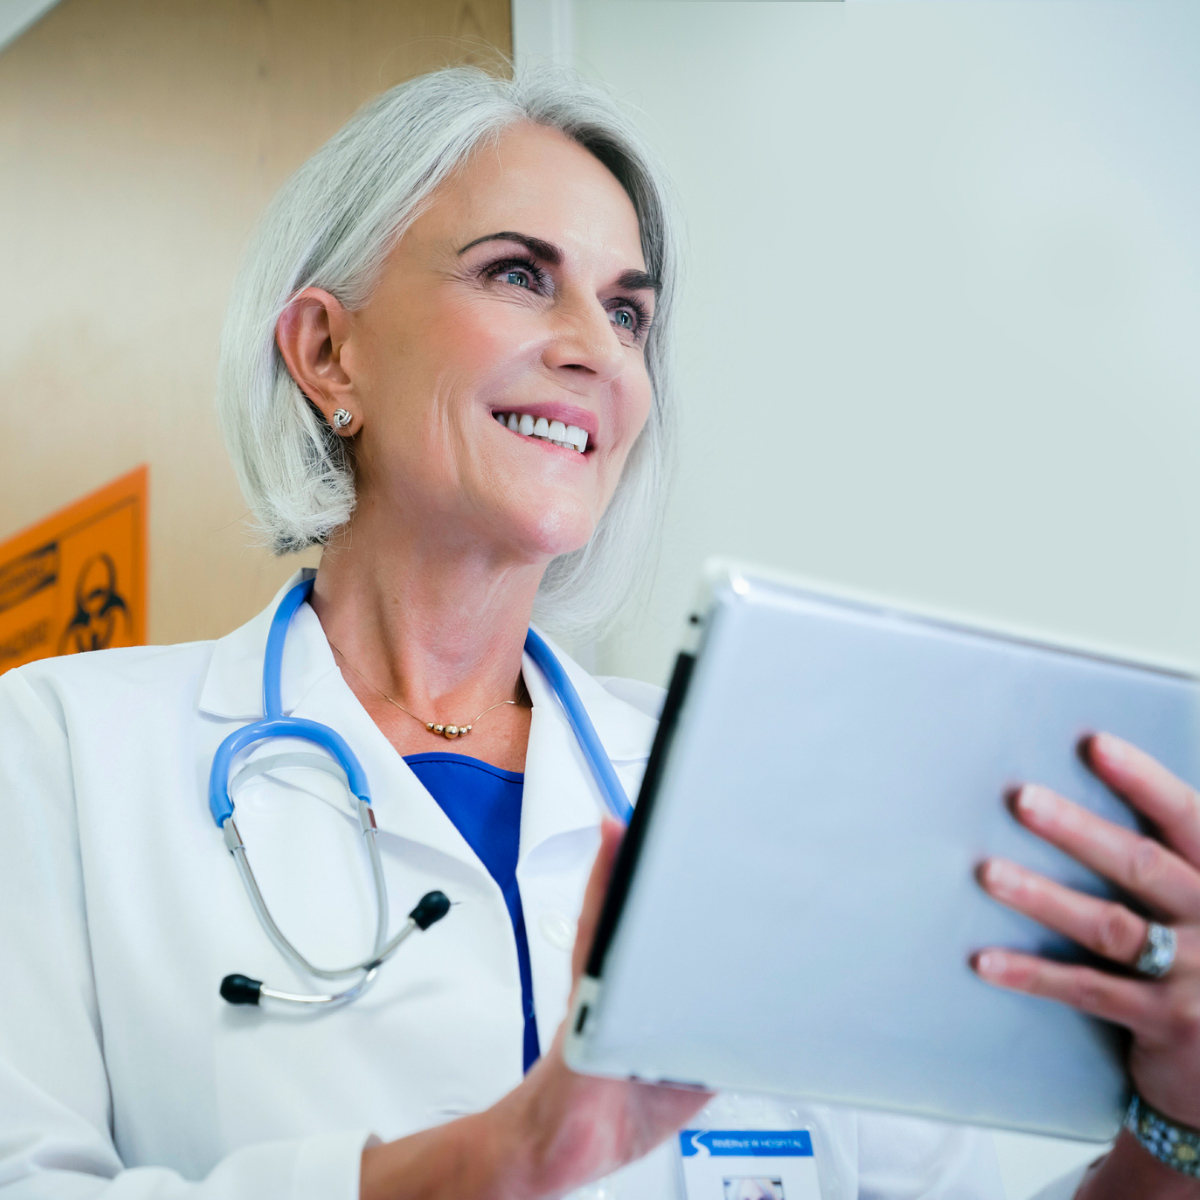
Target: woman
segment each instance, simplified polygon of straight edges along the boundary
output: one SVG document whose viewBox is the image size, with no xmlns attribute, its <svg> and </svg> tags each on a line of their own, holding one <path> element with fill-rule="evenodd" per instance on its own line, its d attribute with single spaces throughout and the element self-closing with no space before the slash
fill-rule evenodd
<svg viewBox="0 0 1200 1200">
<path fill-rule="evenodd" d="M 3 916 L 0 1012 L 0 1179 L 21 1195 L 409 1197 L 558 1196 L 642 1158 L 709 1099 L 688 1091 L 578 1077 L 563 1065 L 559 1028 L 620 834 L 601 820 L 595 783 L 544 675 L 523 650 L 531 614 L 577 629 L 605 616 L 644 567 L 670 426 L 666 365 L 675 244 L 658 173 L 635 133 L 607 99 L 558 76 L 505 81 L 449 70 L 392 90 L 362 112 L 289 182 L 267 215 L 235 292 L 223 348 L 219 403 L 246 496 L 278 550 L 326 545 L 310 594 L 290 584 L 263 615 L 217 643 L 117 651 L 36 663 L 0 679 Z M 1193 795 L 1134 750 L 1098 741 L 1096 769 L 1157 822 L 1173 852 L 1086 819 L 1040 791 L 1023 792 L 1020 819 L 1178 920 L 1200 917 L 1200 825 Z M 744 1101 L 736 1112 L 812 1126 L 825 1197 L 1001 1196 L 988 1142 L 972 1132 L 879 1117 Z M 1101 1012 L 1134 1029 L 1133 1073 L 1147 1101 L 1178 1121 L 1199 1124 L 1195 978 L 1180 967 L 1152 984 L 995 953 L 979 959 L 985 977 Z M 283 934 L 317 964 L 372 959 L 375 909 L 362 839 L 377 844 L 395 929 L 424 892 L 441 888 L 454 903 L 445 919 L 409 939 L 355 1003 L 314 1014 L 226 1006 L 216 992 L 221 977 L 243 970 L 296 994 L 326 990 L 265 935 L 226 851 L 244 843 Z M 223 740 L 263 714 L 267 633 L 284 595 L 302 598 L 282 644 L 281 710 L 335 729 L 353 749 L 373 789 L 373 824 L 330 777 L 293 756 L 311 746 L 263 742 L 235 764 L 236 820 L 218 831 L 204 801 L 210 763 Z M 1128 964 L 1145 938 L 1142 920 L 993 863 L 984 878 L 994 895 Z M 634 795 L 654 726 L 655 696 L 631 684 L 596 682 L 559 654 L 626 792 Z M 1080 1194 L 1171 1197 L 1195 1186 L 1124 1136 Z M 670 1196 L 670 1155 L 661 1149 L 620 1177 L 621 1196 Z M 1180 926 L 1181 959 L 1194 968 L 1194 930 Z"/>
</svg>

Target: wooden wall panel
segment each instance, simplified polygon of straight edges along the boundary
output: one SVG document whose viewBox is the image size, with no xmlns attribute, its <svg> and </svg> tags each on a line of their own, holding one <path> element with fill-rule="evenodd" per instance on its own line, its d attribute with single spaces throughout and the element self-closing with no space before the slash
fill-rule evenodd
<svg viewBox="0 0 1200 1200">
<path fill-rule="evenodd" d="M 511 52 L 509 0 L 66 0 L 0 56 L 0 539 L 143 461 L 150 463 L 150 641 L 168 642 L 221 635 L 254 613 L 305 556 L 279 561 L 254 544 L 244 525 L 245 509 L 217 430 L 213 399 L 218 334 L 231 282 L 251 225 L 278 184 L 365 100 L 396 82 L 452 62 L 496 63 Z"/>
</svg>

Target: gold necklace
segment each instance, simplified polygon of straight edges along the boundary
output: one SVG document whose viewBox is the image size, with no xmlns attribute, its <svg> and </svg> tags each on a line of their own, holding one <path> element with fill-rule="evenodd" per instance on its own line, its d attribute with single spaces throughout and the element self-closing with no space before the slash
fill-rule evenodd
<svg viewBox="0 0 1200 1200">
<path fill-rule="evenodd" d="M 382 697 L 401 711 L 423 724 L 428 731 L 450 740 L 467 735 L 481 717 L 499 707 L 506 705 L 522 706 L 520 700 L 507 700 L 501 701 L 485 709 L 469 724 L 461 725 L 426 722 L 384 692 L 358 671 L 339 648 L 330 641 L 329 644 L 354 674 Z"/>
</svg>

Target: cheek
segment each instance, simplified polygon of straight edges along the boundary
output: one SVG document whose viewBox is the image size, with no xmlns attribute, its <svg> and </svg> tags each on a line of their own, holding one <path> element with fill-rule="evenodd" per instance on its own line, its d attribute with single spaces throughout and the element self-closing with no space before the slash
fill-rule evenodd
<svg viewBox="0 0 1200 1200">
<path fill-rule="evenodd" d="M 488 313 L 471 303 L 448 303 L 426 311 L 400 331 L 382 331 L 372 351 L 379 368 L 374 382 L 380 404 L 385 410 L 399 403 L 407 410 L 402 424 L 441 422 L 449 416 L 443 406 L 470 395 L 515 372 L 523 329 L 513 313 L 497 312 L 494 305 Z"/>
<path fill-rule="evenodd" d="M 507 378 L 518 372 L 525 357 L 524 347 L 530 336 L 528 315 L 502 306 L 480 306 L 466 304 L 452 308 L 440 322 L 430 347 L 435 355 L 440 376 L 452 378 L 458 386 L 468 390 Z"/>
<path fill-rule="evenodd" d="M 643 372 L 635 385 L 631 384 L 616 398 L 612 410 L 612 416 L 615 440 L 610 452 L 605 456 L 603 473 L 600 477 L 601 487 L 601 512 L 610 503 L 631 450 L 645 426 L 650 414 L 652 403 L 652 390 L 648 379 Z"/>
<path fill-rule="evenodd" d="M 616 407 L 618 434 L 617 444 L 623 460 L 642 431 L 650 415 L 653 399 L 651 384 L 642 367 L 636 378 L 630 381 Z"/>
<path fill-rule="evenodd" d="M 373 436 L 363 441 L 376 443 L 376 455 L 380 460 L 372 469 L 403 463 L 408 473 L 427 477 L 444 473 L 450 462 L 450 449 L 474 400 L 502 388 L 520 369 L 520 328 L 509 313 L 481 313 L 476 305 L 448 304 L 407 325 L 403 333 L 382 334 L 373 346 L 374 360 L 369 390 L 374 394 L 367 410 Z"/>
</svg>

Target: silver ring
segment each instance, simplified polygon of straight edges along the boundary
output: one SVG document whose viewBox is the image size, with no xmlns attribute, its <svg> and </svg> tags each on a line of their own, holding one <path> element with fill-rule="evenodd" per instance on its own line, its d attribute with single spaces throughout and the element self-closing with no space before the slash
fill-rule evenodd
<svg viewBox="0 0 1200 1200">
<path fill-rule="evenodd" d="M 1152 979 L 1159 979 L 1166 975 L 1174 964 L 1177 948 L 1177 937 L 1175 929 L 1151 921 L 1148 925 L 1146 938 L 1134 968 L 1139 974 Z"/>
<path fill-rule="evenodd" d="M 339 408 L 334 411 L 332 421 L 334 428 L 341 429 L 348 425 L 352 419 L 352 414 L 347 410 L 343 408 Z"/>
</svg>

